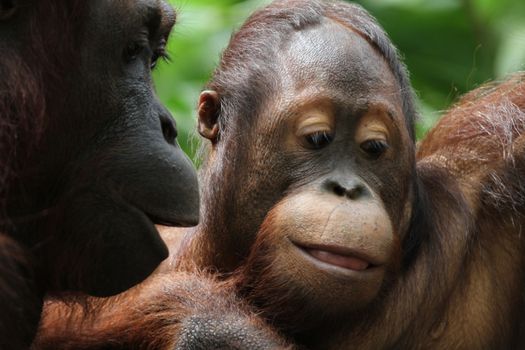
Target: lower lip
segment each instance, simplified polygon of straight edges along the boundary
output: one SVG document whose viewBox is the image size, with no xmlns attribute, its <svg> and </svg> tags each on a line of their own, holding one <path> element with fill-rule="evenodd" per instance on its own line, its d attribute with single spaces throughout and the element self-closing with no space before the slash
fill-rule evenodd
<svg viewBox="0 0 525 350">
<path fill-rule="evenodd" d="M 369 262 L 359 258 L 351 256 L 337 254 L 330 252 L 322 250 L 314 249 L 305 249 L 306 252 L 315 259 L 327 264 L 335 266 L 353 271 L 363 271 L 367 269 L 371 266 Z"/>
</svg>

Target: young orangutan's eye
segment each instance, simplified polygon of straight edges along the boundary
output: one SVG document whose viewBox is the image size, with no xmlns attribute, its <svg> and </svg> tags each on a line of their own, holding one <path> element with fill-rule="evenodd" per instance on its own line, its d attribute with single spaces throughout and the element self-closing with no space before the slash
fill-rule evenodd
<svg viewBox="0 0 525 350">
<path fill-rule="evenodd" d="M 389 145 L 383 140 L 369 140 L 364 142 L 360 145 L 360 146 L 363 151 L 368 154 L 371 158 L 376 159 L 378 159 L 389 148 Z"/>
<path fill-rule="evenodd" d="M 311 134 L 305 135 L 305 139 L 309 147 L 313 148 L 314 149 L 320 149 L 325 147 L 330 144 L 333 140 L 333 134 L 328 131 L 319 131 Z"/>
</svg>

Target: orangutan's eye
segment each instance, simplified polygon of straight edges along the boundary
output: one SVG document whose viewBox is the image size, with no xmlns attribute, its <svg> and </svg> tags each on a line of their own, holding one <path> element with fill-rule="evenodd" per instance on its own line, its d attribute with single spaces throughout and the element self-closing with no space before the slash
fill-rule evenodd
<svg viewBox="0 0 525 350">
<path fill-rule="evenodd" d="M 152 70 L 156 67 L 158 60 L 161 59 L 166 61 L 170 61 L 170 58 L 166 51 L 166 40 L 163 39 L 159 44 L 157 48 L 153 53 L 151 60 L 150 67 Z"/>
<path fill-rule="evenodd" d="M 370 140 L 363 142 L 360 146 L 363 151 L 373 159 L 378 159 L 382 155 L 388 150 L 389 146 L 385 140 Z"/>
<path fill-rule="evenodd" d="M 320 149 L 325 147 L 330 144 L 333 140 L 333 134 L 327 130 L 323 131 L 318 131 L 304 136 L 308 146 L 314 149 Z"/>
</svg>

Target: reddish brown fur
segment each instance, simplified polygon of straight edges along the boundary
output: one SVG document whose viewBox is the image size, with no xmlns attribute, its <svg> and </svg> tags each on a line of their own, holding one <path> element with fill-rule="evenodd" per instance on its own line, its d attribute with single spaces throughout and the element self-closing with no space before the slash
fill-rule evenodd
<svg viewBox="0 0 525 350">
<path fill-rule="evenodd" d="M 167 274 L 160 273 L 147 280 L 143 284 L 105 302 L 100 300 L 90 299 L 87 305 L 68 305 L 58 301 L 47 303 L 40 335 L 32 349 L 96 349 L 193 349 L 197 348 L 292 349 L 279 336 L 265 325 L 263 321 L 254 314 L 245 303 L 236 297 L 231 284 L 219 281 L 210 273 L 193 271 L 192 273 L 174 272 Z"/>
</svg>

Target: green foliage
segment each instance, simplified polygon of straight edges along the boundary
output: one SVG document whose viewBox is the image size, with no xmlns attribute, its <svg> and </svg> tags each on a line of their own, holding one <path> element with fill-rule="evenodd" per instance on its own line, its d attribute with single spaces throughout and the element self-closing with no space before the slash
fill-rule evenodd
<svg viewBox="0 0 525 350">
<path fill-rule="evenodd" d="M 525 68 L 525 0 L 358 0 L 360 4 L 375 16 L 388 33 L 404 58 L 410 72 L 413 85 L 419 97 L 419 104 L 422 117 L 418 126 L 418 133 L 420 137 L 433 125 L 443 110 L 447 108 L 462 94 L 487 81 L 501 78 L 511 72 Z M 180 135 L 179 142 L 190 155 L 194 156 L 198 139 L 195 135 L 195 108 L 198 96 L 218 61 L 221 52 L 226 45 L 233 30 L 237 28 L 253 10 L 269 2 L 268 0 L 170 0 L 180 15 L 169 48 L 172 64 L 161 63 L 155 73 L 156 86 L 161 99 L 173 113 L 179 126 Z"/>
<path fill-rule="evenodd" d="M 270 1 L 216 0 L 169 0 L 178 11 L 178 19 L 168 47 L 170 62 L 160 62 L 154 73 L 155 83 L 160 98 L 168 107 L 173 114 L 177 122 L 179 133 L 179 142 L 186 152 L 194 158 L 199 139 L 196 135 L 196 122 L 195 111 L 198 97 L 218 62 L 222 51 L 226 46 L 233 30 L 239 27 L 253 10 Z"/>
</svg>

